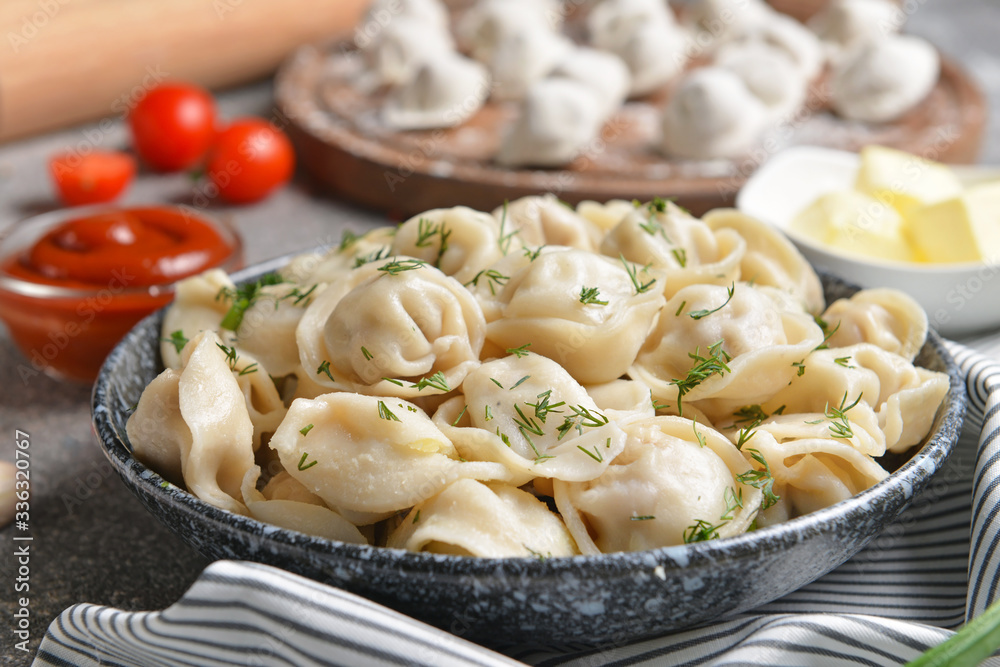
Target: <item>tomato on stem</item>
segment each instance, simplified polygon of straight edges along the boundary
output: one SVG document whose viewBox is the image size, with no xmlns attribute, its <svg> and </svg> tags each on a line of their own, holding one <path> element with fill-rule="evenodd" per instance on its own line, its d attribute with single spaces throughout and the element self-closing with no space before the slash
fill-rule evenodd
<svg viewBox="0 0 1000 667">
<path fill-rule="evenodd" d="M 61 200 L 66 204 L 72 206 L 108 202 L 117 198 L 125 189 L 132 180 L 136 171 L 136 161 L 132 156 L 126 153 L 114 151 L 96 151 L 86 155 L 71 153 L 60 154 L 50 159 L 49 168 Z"/>
<path fill-rule="evenodd" d="M 194 167 L 200 163 L 215 139 L 215 103 L 210 93 L 196 85 L 182 82 L 168 82 L 151 89 L 129 114 L 129 122 L 134 148 L 142 160 L 154 169 L 162 171 L 177 171 Z"/>
<path fill-rule="evenodd" d="M 290 180 L 294 169 L 294 151 L 290 141 L 284 133 L 263 119 L 253 118 L 243 118 L 235 121 L 220 132 L 208 156 L 207 174 L 223 198 L 232 203 L 249 203 L 263 199 Z"/>
</svg>

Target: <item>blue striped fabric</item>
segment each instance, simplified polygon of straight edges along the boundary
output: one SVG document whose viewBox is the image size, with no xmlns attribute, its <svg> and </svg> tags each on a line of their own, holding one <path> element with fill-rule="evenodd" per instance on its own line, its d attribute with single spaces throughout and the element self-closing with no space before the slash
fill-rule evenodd
<svg viewBox="0 0 1000 667">
<path fill-rule="evenodd" d="M 1000 576 L 1000 364 L 956 343 L 948 346 L 966 375 L 971 406 L 957 449 L 934 481 L 894 525 L 846 564 L 798 591 L 747 614 L 720 623 L 622 647 L 569 654 L 541 647 L 514 647 L 508 657 L 479 647 L 351 594 L 262 565 L 221 561 L 210 566 L 178 603 L 161 612 L 130 613 L 81 603 L 65 611 L 49 628 L 36 657 L 35 665 L 119 665 L 123 667 L 170 665 L 389 665 L 482 666 L 528 664 L 543 666 L 670 665 L 901 665 L 950 636 L 956 627 L 982 612 L 996 597 Z M 983 664 L 1000 666 L 1000 657 Z"/>
</svg>

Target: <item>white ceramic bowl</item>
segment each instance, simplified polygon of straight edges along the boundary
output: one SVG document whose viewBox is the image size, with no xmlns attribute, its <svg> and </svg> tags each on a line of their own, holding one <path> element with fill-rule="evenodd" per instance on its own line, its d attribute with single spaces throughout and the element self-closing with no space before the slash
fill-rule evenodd
<svg viewBox="0 0 1000 667">
<path fill-rule="evenodd" d="M 736 205 L 743 212 L 774 225 L 789 237 L 812 263 L 863 287 L 887 287 L 899 289 L 913 296 L 927 311 L 931 325 L 944 335 L 954 337 L 1000 327 L 1000 264 L 971 263 L 951 264 L 918 264 L 856 257 L 824 246 L 797 233 L 789 228 L 795 216 L 823 193 L 852 188 L 859 163 L 858 154 L 816 147 L 795 147 L 777 154 L 752 176 L 738 195 Z M 1000 178 L 1000 169 L 958 167 L 953 170 L 967 184 Z"/>
</svg>

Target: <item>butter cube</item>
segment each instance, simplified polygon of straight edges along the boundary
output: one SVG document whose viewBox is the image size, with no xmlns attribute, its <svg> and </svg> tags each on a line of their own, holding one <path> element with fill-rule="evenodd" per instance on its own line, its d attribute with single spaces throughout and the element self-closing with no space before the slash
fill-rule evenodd
<svg viewBox="0 0 1000 667">
<path fill-rule="evenodd" d="M 915 261 L 914 254 L 903 232 L 903 220 L 896 210 L 869 196 L 855 191 L 831 192 L 820 197 L 796 217 L 792 224 L 792 229 L 827 246 L 855 256 L 862 256 L 899 261 Z"/>
<path fill-rule="evenodd" d="M 1000 261 L 1000 181 L 970 187 L 961 195 L 917 210 L 907 222 L 905 232 L 915 247 L 931 262 L 949 262 Z"/>
<path fill-rule="evenodd" d="M 963 189 L 961 182 L 947 166 L 905 152 L 878 146 L 867 146 L 860 152 L 861 162 L 855 185 L 856 189 L 894 207 L 905 219 L 921 207 L 959 196 Z"/>
</svg>

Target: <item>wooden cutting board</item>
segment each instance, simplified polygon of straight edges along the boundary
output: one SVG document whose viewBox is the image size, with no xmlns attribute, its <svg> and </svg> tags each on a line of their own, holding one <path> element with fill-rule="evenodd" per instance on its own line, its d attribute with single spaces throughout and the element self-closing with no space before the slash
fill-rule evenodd
<svg viewBox="0 0 1000 667">
<path fill-rule="evenodd" d="M 1 0 L 0 5 L 0 141 L 101 117 L 123 118 L 147 88 L 166 78 L 192 81 L 211 88 L 235 85 L 268 75 L 297 47 L 335 34 L 356 23 L 369 0 Z"/>
</svg>

